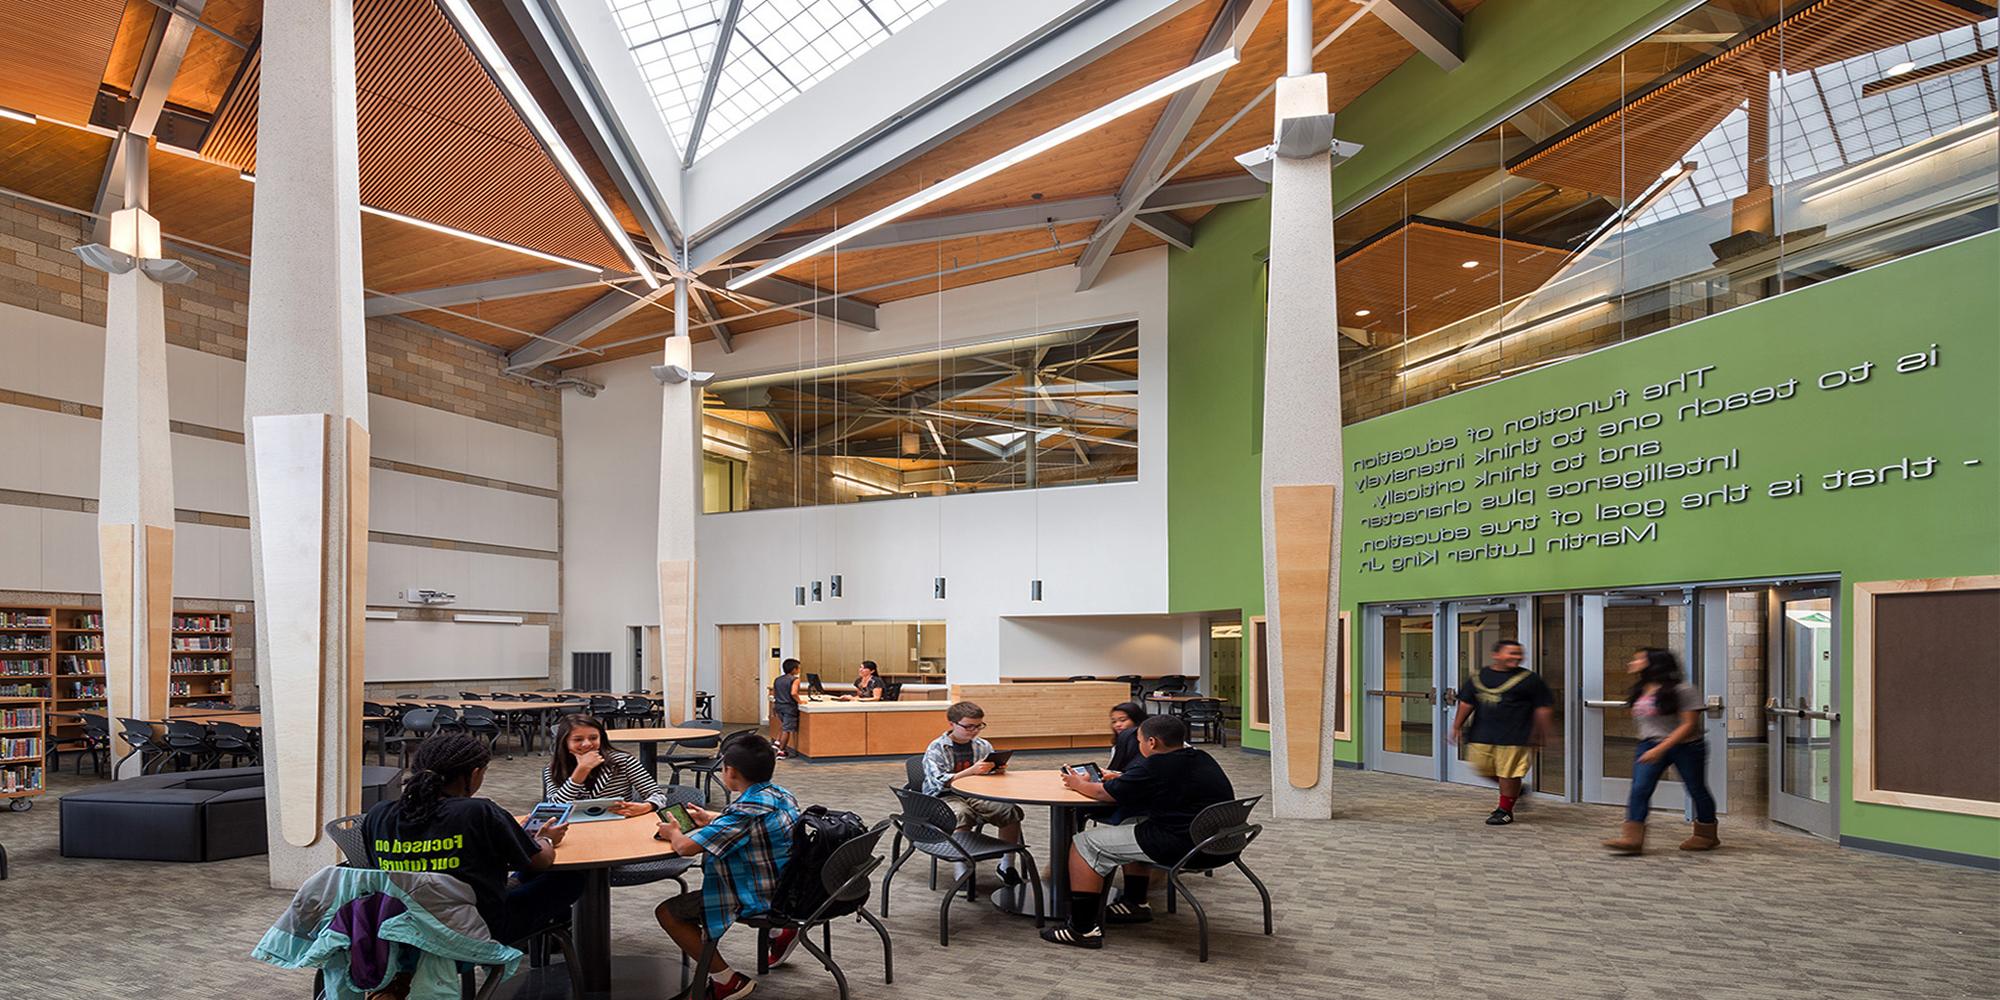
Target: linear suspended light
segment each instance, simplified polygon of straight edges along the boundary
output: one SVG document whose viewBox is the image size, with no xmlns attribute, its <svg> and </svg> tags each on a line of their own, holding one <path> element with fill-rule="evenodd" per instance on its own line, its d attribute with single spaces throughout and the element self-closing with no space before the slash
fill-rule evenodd
<svg viewBox="0 0 2000 1000">
<path fill-rule="evenodd" d="M 495 239 L 362 203 L 360 208 L 363 212 L 478 243 L 538 258 L 566 266 L 601 275 L 605 270 L 599 266 Z"/>
<path fill-rule="evenodd" d="M 1233 48 L 1213 55 L 1058 127 L 1026 141 L 839 229 L 835 230 L 729 281 L 727 287 L 734 291 L 793 264 L 819 254 L 1068 141 L 1235 66 L 1240 58 Z"/>
<path fill-rule="evenodd" d="M 20 111 L 0 105 L 0 118 L 8 119 L 29 124 L 37 124 L 39 120 L 37 116 L 30 113 Z"/>
<path fill-rule="evenodd" d="M 513 104 L 555 162 L 567 176 L 576 192 L 594 214 L 636 272 L 652 290 L 661 287 L 660 281 L 617 220 L 595 185 L 588 176 L 466 0 L 440 0 L 442 6 L 489 73 L 507 92 Z"/>
</svg>

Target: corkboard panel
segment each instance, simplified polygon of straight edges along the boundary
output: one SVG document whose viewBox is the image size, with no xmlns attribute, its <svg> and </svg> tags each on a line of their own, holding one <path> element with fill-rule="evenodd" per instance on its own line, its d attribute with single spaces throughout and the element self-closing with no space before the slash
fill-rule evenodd
<svg viewBox="0 0 2000 1000">
<path fill-rule="evenodd" d="M 1992 641 L 2000 632 L 2000 577 L 1896 581 L 1856 584 L 1855 636 L 1856 652 L 1855 744 L 1856 800 L 2000 817 L 2000 729 L 1992 721 L 2000 711 L 2000 648 Z"/>
</svg>

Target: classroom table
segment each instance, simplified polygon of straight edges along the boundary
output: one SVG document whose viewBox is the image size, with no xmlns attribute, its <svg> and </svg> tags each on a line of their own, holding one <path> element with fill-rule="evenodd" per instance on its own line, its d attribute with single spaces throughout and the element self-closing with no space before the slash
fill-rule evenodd
<svg viewBox="0 0 2000 1000">
<path fill-rule="evenodd" d="M 574 871 L 585 876 L 585 891 L 575 906 L 573 929 L 579 960 L 578 977 L 585 996 L 660 996 L 667 972 L 664 962 L 638 957 L 614 959 L 611 953 L 610 869 L 622 865 L 663 859 L 676 856 L 669 844 L 654 837 L 659 821 L 653 813 L 636 817 L 570 824 L 549 871 Z M 660 946 L 671 949 L 671 944 L 662 941 Z"/>
<path fill-rule="evenodd" d="M 1050 852 L 1047 864 L 1049 917 L 1067 919 L 1068 864 L 1072 835 L 1076 827 L 1074 809 L 1103 804 L 1067 788 L 1060 770 L 1007 770 L 996 774 L 956 775 L 950 784 L 952 790 L 962 796 L 1026 806 L 1038 805 L 1050 808 Z M 995 905 L 1002 906 L 1001 895 L 1007 895 L 1012 905 L 1001 907 L 1009 912 L 1025 912 L 1013 894 L 996 894 Z"/>
<path fill-rule="evenodd" d="M 657 780 L 658 743 L 673 742 L 723 736 L 721 731 L 713 729 L 678 727 L 654 727 L 610 730 L 608 736 L 613 743 L 634 743 L 638 745 L 640 763 L 647 773 Z"/>
</svg>

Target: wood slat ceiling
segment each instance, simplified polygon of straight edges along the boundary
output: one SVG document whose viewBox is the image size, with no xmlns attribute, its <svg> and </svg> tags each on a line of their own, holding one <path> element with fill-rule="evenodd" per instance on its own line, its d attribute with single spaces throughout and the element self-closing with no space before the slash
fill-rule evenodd
<svg viewBox="0 0 2000 1000">
<path fill-rule="evenodd" d="M 1413 338 L 1497 306 L 1506 298 L 1516 298 L 1550 281 L 1570 255 L 1564 249 L 1513 239 L 1502 240 L 1496 233 L 1420 218 L 1416 218 L 1337 257 L 1340 322 L 1381 336 L 1402 336 L 1407 311 L 1407 334 Z M 1474 269 L 1461 266 L 1467 260 L 1480 262 Z M 1354 315 L 1363 308 L 1372 312 L 1367 318 Z M 1498 266 L 1504 253 L 1504 271 Z"/>
<path fill-rule="evenodd" d="M 197 30 L 191 37 L 179 71 L 169 91 L 169 103 L 212 114 L 220 104 L 230 84 L 242 66 L 249 50 L 233 45 L 209 32 Z M 201 13 L 201 21 L 253 47 L 261 24 L 261 0 L 206 0 Z M 145 0 L 137 0 L 142 6 L 151 7 Z"/>
<path fill-rule="evenodd" d="M 1516 174 L 1625 200 L 1638 196 L 1752 95 L 1766 92 L 1770 72 L 1797 73 L 1978 22 L 1978 15 L 1942 0 L 1814 0 L 1737 44 L 1660 85 L 1603 110 L 1540 147 L 1518 158 L 1509 168 Z"/>
<path fill-rule="evenodd" d="M 4 186 L 34 197 L 68 205 L 87 204 L 93 198 L 111 142 L 108 138 L 79 130 L 44 124 L 31 125 L 0 118 L 0 167 L 4 167 Z"/>
<path fill-rule="evenodd" d="M 361 199 L 370 205 L 604 267 L 623 270 L 629 266 L 441 11 L 428 0 L 360 0 L 355 4 L 357 109 Z M 261 60 L 256 58 L 227 99 L 201 152 L 211 158 L 255 173 L 255 128 Z"/>
<path fill-rule="evenodd" d="M 539 333 L 548 330 L 605 293 L 605 288 L 591 288 L 454 306 L 451 313 L 427 310 L 407 314 L 408 318 L 444 329 L 509 350 L 523 346 L 534 338 L 510 333 L 495 324 Z M 487 322 L 463 318 L 467 315 L 474 316 Z"/>
<path fill-rule="evenodd" d="M 125 10 L 125 0 L 0 0 L 0 84 L 0 106 L 78 124 L 88 122 L 99 86 L 104 77 Z"/>
</svg>

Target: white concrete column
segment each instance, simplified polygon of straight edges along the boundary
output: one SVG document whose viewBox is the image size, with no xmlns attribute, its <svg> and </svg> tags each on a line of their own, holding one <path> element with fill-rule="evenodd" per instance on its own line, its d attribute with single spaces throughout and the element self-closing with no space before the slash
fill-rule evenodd
<svg viewBox="0 0 2000 1000">
<path fill-rule="evenodd" d="M 1305 158 L 1273 157 L 1273 170 L 1262 467 L 1262 520 L 1272 732 L 1273 811 L 1285 818 L 1331 818 L 1331 772 L 1338 608 L 1341 416 L 1329 153 Z M 1276 93 L 1276 120 L 1328 113 L 1325 74 L 1280 78 Z"/>
<path fill-rule="evenodd" d="M 162 287 L 135 262 L 162 257 L 159 224 L 143 207 L 131 207 L 113 213 L 108 230 L 110 249 L 133 259 L 135 266 L 108 275 L 105 355 L 99 477 L 99 543 L 104 619 L 104 661 L 108 716 L 163 720 L 168 715 L 173 565 L 174 511 Z M 119 778 L 139 775 L 143 756 L 134 753 L 119 769 Z M 137 156 L 145 155 L 143 138 Z"/>
<path fill-rule="evenodd" d="M 257 667 L 262 700 L 271 885 L 291 889 L 337 857 L 322 828 L 328 820 L 360 810 L 362 649 L 366 565 L 369 443 L 356 146 L 352 0 L 266 0 L 263 63 L 284 72 L 266 71 L 261 86 L 247 349 L 245 408 L 257 629 Z"/>
<path fill-rule="evenodd" d="M 692 377 L 675 378 L 672 374 L 661 377 L 663 394 L 657 541 L 661 635 L 658 662 L 661 674 L 649 678 L 650 686 L 664 694 L 669 723 L 691 719 L 695 686 L 697 585 L 696 521 L 701 511 L 700 447 L 702 386 Z M 665 340 L 662 365 L 692 374 L 692 342 L 688 332 L 687 278 L 678 278 L 675 291 L 675 335 Z"/>
</svg>

